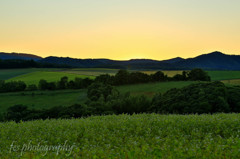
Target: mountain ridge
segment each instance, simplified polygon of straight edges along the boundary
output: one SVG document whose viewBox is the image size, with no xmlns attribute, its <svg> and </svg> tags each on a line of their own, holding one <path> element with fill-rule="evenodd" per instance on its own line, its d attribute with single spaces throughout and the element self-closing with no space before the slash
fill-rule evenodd
<svg viewBox="0 0 240 159">
<path fill-rule="evenodd" d="M 72 58 L 68 57 L 63 57 L 51 56 L 44 58 L 32 54 L 10 53 L 12 54 L 0 52 L 0 59 L 15 59 L 19 58 L 20 59 L 29 60 L 31 59 L 41 63 L 46 63 L 62 65 L 67 65 L 72 67 L 85 68 L 105 68 L 140 69 L 171 69 L 169 70 L 177 69 L 175 70 L 197 68 L 217 70 L 240 70 L 240 55 L 231 55 L 225 54 L 219 51 L 215 51 L 213 52 L 204 54 L 194 57 L 185 59 L 180 57 L 164 60 L 142 59 L 118 60 L 113 60 L 104 58 L 100 58 L 92 59 L 91 58 L 85 59 Z"/>
</svg>

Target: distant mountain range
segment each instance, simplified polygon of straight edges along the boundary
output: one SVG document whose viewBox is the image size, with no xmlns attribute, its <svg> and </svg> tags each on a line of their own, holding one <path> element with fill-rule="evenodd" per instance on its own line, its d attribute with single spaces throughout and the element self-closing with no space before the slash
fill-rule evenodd
<svg viewBox="0 0 240 159">
<path fill-rule="evenodd" d="M 0 59 L 13 59 L 34 60 L 41 63 L 45 63 L 63 65 L 67 65 L 72 67 L 85 68 L 117 68 L 140 69 L 186 69 L 199 68 L 211 70 L 240 70 L 240 55 L 228 55 L 217 51 L 208 54 L 204 54 L 193 58 L 182 59 L 184 58 L 179 57 L 167 60 L 157 61 L 159 60 L 143 59 L 137 59 L 125 60 L 119 61 L 121 60 L 99 59 L 80 59 L 65 57 L 55 57 L 51 56 L 44 58 L 34 55 L 30 54 L 12 53 L 0 53 Z"/>
</svg>

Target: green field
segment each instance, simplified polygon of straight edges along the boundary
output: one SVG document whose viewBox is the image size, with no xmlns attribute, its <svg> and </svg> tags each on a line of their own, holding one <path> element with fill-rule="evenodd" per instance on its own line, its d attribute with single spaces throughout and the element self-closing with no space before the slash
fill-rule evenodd
<svg viewBox="0 0 240 159">
<path fill-rule="evenodd" d="M 240 79 L 240 71 L 207 71 L 210 76 L 212 80 L 225 80 L 236 79 Z"/>
<path fill-rule="evenodd" d="M 31 108 L 37 109 L 48 108 L 56 106 L 68 106 L 79 103 L 83 103 L 86 99 L 86 90 L 80 89 L 82 90 L 71 90 L 43 91 L 25 92 L 5 93 L 0 93 L 0 113 L 6 111 L 8 107 L 10 107 L 17 104 L 22 104 L 30 107 Z"/>
<path fill-rule="evenodd" d="M 40 79 L 45 79 L 49 81 L 49 82 L 58 80 L 62 77 L 64 76 L 68 76 L 70 80 L 76 78 L 74 77 L 87 78 L 85 77 L 93 78 L 101 74 L 108 74 L 113 75 L 117 73 L 118 69 L 110 69 L 98 68 L 76 69 L 46 69 L 42 68 L 44 69 L 5 69 L 0 71 L 0 79 L 5 80 L 11 81 L 16 80 L 21 80 L 27 83 L 28 84 L 36 84 L 38 83 Z M 207 71 L 209 75 L 210 75 L 212 80 L 225 80 L 240 79 L 240 71 Z M 174 76 L 176 74 L 180 74 L 183 72 L 181 71 L 174 71 L 164 70 L 163 72 L 170 77 Z M 148 74 L 156 73 L 155 72 L 157 71 L 149 70 L 144 70 L 146 71 L 141 71 Z M 135 70 L 130 70 L 133 71 Z"/>
<path fill-rule="evenodd" d="M 1 130 L 0 133 L 1 138 L 0 147 L 0 158 L 47 158 L 51 159 L 58 158 L 82 158 L 87 159 L 102 158 L 143 159 L 174 158 L 179 159 L 188 158 L 223 159 L 240 158 L 240 139 L 239 135 L 240 129 L 240 114 L 226 114 L 204 115 L 167 115 L 143 114 L 141 115 L 127 115 L 95 116 L 84 119 L 56 120 L 40 120 L 28 122 L 24 122 L 16 124 L 15 122 L 0 123 Z M 66 149 L 57 149 L 57 146 L 63 146 L 65 143 Z M 52 146 L 52 152 L 46 150 Z M 39 148 L 33 149 L 34 146 Z"/>
<path fill-rule="evenodd" d="M 82 75 L 70 73 L 59 72 L 41 71 L 35 71 L 37 72 L 33 72 L 22 75 L 12 78 L 6 81 L 23 81 L 28 85 L 32 84 L 36 84 L 37 85 L 41 79 L 44 79 L 48 81 L 49 82 L 55 82 L 60 80 L 62 78 L 60 77 L 66 76 L 71 80 L 75 79 L 76 77 L 81 78 L 87 78 L 87 77 L 94 80 L 95 76 L 86 75 Z"/>
<path fill-rule="evenodd" d="M 115 75 L 118 71 L 118 69 L 113 69 L 97 68 L 81 68 L 83 69 L 77 68 L 79 69 L 67 69 L 59 70 L 57 71 L 62 72 L 76 74 L 82 75 L 97 76 L 102 74 L 106 74 Z"/>
<path fill-rule="evenodd" d="M 30 107 L 31 108 L 41 109 L 44 108 L 48 108 L 56 106 L 69 106 L 75 104 L 79 104 L 85 102 L 86 98 L 87 98 L 87 94 L 85 89 L 80 89 L 82 90 L 67 90 L 45 91 L 35 91 L 31 92 L 31 91 L 20 92 L 4 93 L 0 93 L 0 112 L 5 112 L 7 108 L 17 104 L 22 104 Z M 115 87 L 122 93 L 130 92 L 133 95 L 146 95 L 149 97 L 153 97 L 155 93 L 159 93 L 157 92 L 163 93 L 172 88 L 180 88 L 188 85 L 195 82 L 185 81 L 187 82 L 168 82 L 152 83 L 146 84 L 130 85 Z"/>
<path fill-rule="evenodd" d="M 180 81 L 176 82 L 162 82 L 154 83 L 140 84 L 130 85 L 118 86 L 117 88 L 120 92 L 124 93 L 129 92 L 131 92 L 132 95 L 146 95 L 150 97 L 154 97 L 152 96 L 156 93 L 163 93 L 169 90 L 169 89 L 176 88 L 181 88 L 185 86 L 189 85 L 197 82 L 191 81 Z"/>
</svg>

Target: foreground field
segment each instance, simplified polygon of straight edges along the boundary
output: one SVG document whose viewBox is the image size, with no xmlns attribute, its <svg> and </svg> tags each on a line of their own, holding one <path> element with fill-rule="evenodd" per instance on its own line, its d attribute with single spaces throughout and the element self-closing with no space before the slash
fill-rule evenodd
<svg viewBox="0 0 240 159">
<path fill-rule="evenodd" d="M 0 158 L 56 158 L 65 158 L 69 157 L 74 158 L 141 158 L 211 158 L 217 159 L 240 158 L 240 139 L 239 135 L 240 129 L 240 114 L 234 114 L 198 115 L 167 115 L 143 114 L 141 115 L 119 115 L 90 117 L 85 119 L 57 120 L 53 120 L 26 122 L 17 124 L 13 122 L 7 123 L 0 123 L 1 130 L 0 133 L 1 138 L 0 149 Z"/>
<path fill-rule="evenodd" d="M 0 93 L 0 113 L 6 111 L 8 107 L 10 107 L 14 105 L 19 104 L 25 105 L 36 109 L 48 108 L 56 106 L 69 106 L 75 104 L 79 104 L 84 103 L 87 97 L 87 90 L 83 89 L 80 90 L 68 90 L 46 91 L 31 91 L 8 93 Z M 133 95 L 146 95 L 151 98 L 155 95 L 154 94 L 159 92 L 163 93 L 172 88 L 181 88 L 195 82 L 187 81 L 185 82 L 168 82 L 152 83 L 146 84 L 130 85 L 115 87 L 122 93 L 130 92 Z"/>
</svg>

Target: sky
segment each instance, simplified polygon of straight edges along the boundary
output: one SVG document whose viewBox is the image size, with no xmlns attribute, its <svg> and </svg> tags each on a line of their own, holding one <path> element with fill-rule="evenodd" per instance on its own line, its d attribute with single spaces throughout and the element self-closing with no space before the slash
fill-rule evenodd
<svg viewBox="0 0 240 159">
<path fill-rule="evenodd" d="M 201 54 L 215 51 L 219 51 L 229 54 L 240 54 L 240 0 L 0 0 L 0 52 L 9 52 L 32 53 L 43 57 L 52 56 L 56 56 L 80 58 L 106 58 L 119 60 L 123 60 L 140 58 L 162 60 L 177 57 L 184 57 L 182 58 L 194 57 Z"/>
</svg>

